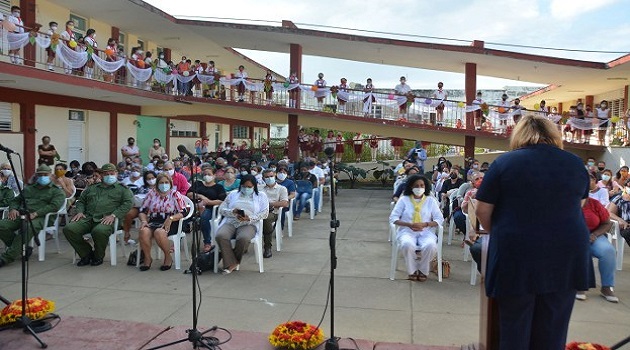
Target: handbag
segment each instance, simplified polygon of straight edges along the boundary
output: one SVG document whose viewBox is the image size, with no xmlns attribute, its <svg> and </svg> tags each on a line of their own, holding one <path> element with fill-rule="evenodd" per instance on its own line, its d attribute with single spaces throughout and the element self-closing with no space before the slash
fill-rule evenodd
<svg viewBox="0 0 630 350">
<path fill-rule="evenodd" d="M 137 264 L 138 249 L 136 249 L 136 250 L 130 253 L 127 263 L 127 265 L 132 266 L 136 266 Z M 141 250 L 140 252 L 140 264 L 143 264 L 144 262 L 144 254 Z"/>
<path fill-rule="evenodd" d="M 449 261 L 442 259 L 442 277 L 445 278 L 449 278 L 450 274 L 450 269 L 451 269 Z M 430 271 L 436 273 L 437 275 L 438 270 L 437 266 L 438 268 L 437 258 L 434 258 L 431 262 L 431 266 Z"/>
</svg>

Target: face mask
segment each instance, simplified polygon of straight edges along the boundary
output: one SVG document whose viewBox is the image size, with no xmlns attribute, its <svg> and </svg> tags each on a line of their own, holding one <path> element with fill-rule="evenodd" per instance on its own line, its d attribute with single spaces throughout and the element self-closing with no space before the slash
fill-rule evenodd
<svg viewBox="0 0 630 350">
<path fill-rule="evenodd" d="M 482 179 L 480 179 L 474 182 L 474 184 L 475 188 L 479 188 L 482 182 Z"/>
<path fill-rule="evenodd" d="M 154 186 L 156 183 L 156 179 L 154 178 L 150 179 L 147 179 L 147 184 L 151 186 Z"/>
<path fill-rule="evenodd" d="M 603 175 L 602 176 L 602 180 L 605 181 L 609 181 L 611 177 L 610 175 L 605 174 Z"/>
<path fill-rule="evenodd" d="M 603 167 L 598 167 L 598 170 L 601 171 L 605 170 L 605 168 Z"/>
<path fill-rule="evenodd" d="M 13 12 L 13 14 L 12 12 L 13 16 L 18 17 L 20 17 L 20 14 L 22 13 L 18 12 Z"/>
<path fill-rule="evenodd" d="M 171 187 L 169 183 L 162 183 L 158 185 L 158 188 L 160 192 L 165 192 L 169 191 Z"/>
<path fill-rule="evenodd" d="M 423 195 L 425 191 L 424 188 L 413 188 L 412 190 L 414 195 L 418 197 L 422 196 Z"/>
<path fill-rule="evenodd" d="M 136 178 L 140 177 L 141 173 L 140 175 L 140 172 L 134 171 L 131 173 L 132 177 Z"/>
<path fill-rule="evenodd" d="M 602 104 L 600 105 L 602 109 L 607 107 L 607 105 L 606 104 Z"/>
<path fill-rule="evenodd" d="M 241 190 L 242 194 L 247 195 L 245 196 L 250 196 L 254 193 L 254 189 L 253 188 L 243 187 Z"/>
<path fill-rule="evenodd" d="M 56 26 L 55 26 L 51 27 L 52 32 L 53 31 L 55 31 L 59 28 Z"/>
<path fill-rule="evenodd" d="M 154 143 L 154 147 L 158 147 L 161 145 L 158 143 Z"/>
<path fill-rule="evenodd" d="M 276 181 L 274 177 L 270 177 L 272 178 L 265 178 L 264 180 L 266 184 L 270 186 L 275 184 Z"/>
<path fill-rule="evenodd" d="M 74 25 L 68 25 L 67 28 L 71 31 L 74 29 Z"/>
<path fill-rule="evenodd" d="M 231 147 L 225 147 L 225 148 L 226 151 L 230 151 L 231 149 Z"/>
<path fill-rule="evenodd" d="M 450 175 L 450 179 L 457 179 L 457 174 L 453 174 L 455 173 L 451 174 Z"/>
<path fill-rule="evenodd" d="M 271 170 L 275 172 L 276 171 L 276 167 L 270 167 L 270 171 Z"/>
<path fill-rule="evenodd" d="M 241 171 L 241 175 L 245 176 L 246 175 L 249 173 L 246 171 Z"/>
<path fill-rule="evenodd" d="M 251 166 L 249 167 L 254 167 L 258 164 L 253 163 L 249 165 Z"/>
<path fill-rule="evenodd" d="M 12 170 L 8 169 L 3 169 L 2 172 L 3 176 L 7 177 L 11 175 L 12 174 Z"/>
<path fill-rule="evenodd" d="M 158 57 L 161 59 L 165 58 L 164 57 L 164 55 L 159 55 Z"/>
<path fill-rule="evenodd" d="M 88 169 L 84 171 L 85 174 L 89 176 L 93 174 L 94 172 L 94 170 L 90 169 Z"/>
<path fill-rule="evenodd" d="M 63 177 L 65 175 L 66 171 L 64 170 L 56 170 L 55 172 L 55 176 L 59 178 L 59 177 Z"/>
<path fill-rule="evenodd" d="M 278 173 L 277 176 L 278 180 L 283 181 L 287 178 L 287 174 L 283 173 Z"/>
<path fill-rule="evenodd" d="M 107 175 L 103 177 L 103 182 L 107 184 L 108 185 L 112 185 L 116 183 L 117 181 L 117 176 L 115 175 Z"/>
<path fill-rule="evenodd" d="M 252 176 L 255 176 L 259 173 L 256 171 L 252 171 L 250 172 Z"/>
<path fill-rule="evenodd" d="M 49 184 L 50 184 L 51 180 L 49 176 L 39 176 L 37 179 L 37 183 L 40 185 L 45 186 Z"/>
<path fill-rule="evenodd" d="M 233 179 L 235 178 L 235 174 L 233 173 L 226 173 L 226 175 L 225 175 L 227 179 Z"/>
<path fill-rule="evenodd" d="M 478 169 L 479 167 L 479 165 L 477 164 L 475 164 L 471 167 L 474 169 Z"/>
<path fill-rule="evenodd" d="M 175 171 L 176 170 L 172 169 L 167 171 L 166 171 L 168 175 L 172 177 L 174 175 Z"/>
<path fill-rule="evenodd" d="M 587 162 L 587 165 L 590 167 L 594 166 L 596 164 L 593 162 Z"/>
<path fill-rule="evenodd" d="M 71 168 L 72 172 L 74 172 L 75 173 L 79 171 L 79 168 Z"/>
<path fill-rule="evenodd" d="M 210 175 L 205 175 L 203 178 L 204 182 L 209 183 L 213 181 L 215 177 Z"/>
</svg>

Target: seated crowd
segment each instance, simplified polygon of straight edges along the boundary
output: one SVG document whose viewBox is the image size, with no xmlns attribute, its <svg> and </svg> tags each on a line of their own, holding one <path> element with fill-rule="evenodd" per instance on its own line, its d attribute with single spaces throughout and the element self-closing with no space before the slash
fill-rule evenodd
<svg viewBox="0 0 630 350">
<path fill-rule="evenodd" d="M 34 176 L 28 182 L 23 191 L 33 224 L 27 231 L 27 241 L 43 228 L 45 214 L 58 212 L 65 200 L 69 205 L 70 220 L 63 225 L 63 233 L 79 258 L 77 266 L 102 265 L 110 235 L 121 226 L 125 244 L 135 244 L 131 237 L 134 220 L 138 229 L 138 243 L 143 257 L 140 271 L 147 271 L 152 267 L 151 240 L 154 239 L 165 257 L 159 269 L 163 271 L 169 270 L 173 264 L 171 244 L 168 237 L 178 233 L 179 227 L 186 232 L 191 232 L 191 220 L 183 220 L 192 209 L 189 204 L 194 200 L 200 217 L 200 231 L 203 238 L 202 252 L 211 252 L 215 240 L 222 251 L 224 274 L 235 270 L 256 231 L 257 224 L 261 222 L 265 258 L 272 258 L 272 241 L 276 220 L 281 216 L 280 224 L 284 227 L 287 213 L 291 209 L 294 220 L 299 220 L 302 210 L 310 210 L 309 203 L 316 209 L 320 200 L 320 191 L 312 191 L 327 182 L 328 162 L 309 156 L 294 164 L 286 157 L 276 162 L 265 157 L 255 159 L 243 149 L 234 151 L 232 142 L 216 152 L 201 152 L 192 159 L 182 154 L 179 158 L 170 159 L 157 138 L 148 155 L 151 162 L 144 166 L 134 138 L 129 138 L 127 144 L 121 150 L 123 161 L 116 165 L 107 163 L 99 167 L 93 162 L 80 163 L 73 159 L 69 168 L 63 163 L 54 164 L 54 170 L 47 164 L 46 153 L 40 154 L 40 163 Z M 21 240 L 15 232 L 22 224 L 17 211 L 21 198 L 17 194 L 17 182 L 9 164 L 2 164 L 0 175 L 0 210 L 7 210 L 7 217 L 0 221 L 0 238 L 8 248 L 0 256 L 0 267 L 19 259 L 21 252 Z M 217 213 L 223 218 L 216 232 L 212 232 L 212 221 Z M 231 239 L 236 239 L 236 248 L 231 248 Z M 289 204 L 295 198 L 295 205 L 290 209 Z M 91 243 L 84 237 L 91 233 Z"/>
<path fill-rule="evenodd" d="M 429 228 L 449 222 L 452 217 L 457 231 L 465 235 L 461 246 L 469 245 L 471 254 L 480 272 L 482 248 L 478 233 L 484 229 L 473 222 L 467 223 L 467 216 L 474 217 L 476 203 L 475 196 L 490 165 L 485 162 L 481 164 L 477 159 L 466 159 L 464 166 L 453 164 L 444 157 L 440 157 L 432 172 L 425 175 L 419 167 L 417 159 L 414 155 L 421 147 L 419 141 L 416 148 L 410 151 L 407 159 L 400 163 L 395 170 L 397 175 L 392 198 L 393 209 L 390 216 L 390 223 L 397 225 L 397 238 L 406 262 L 409 279 L 416 281 L 426 281 L 429 270 L 429 263 L 435 254 L 437 238 Z M 590 232 L 591 250 L 592 256 L 598 259 L 598 267 L 601 279 L 600 293 L 607 301 L 615 303 L 620 300 L 614 294 L 616 264 L 616 249 L 609 241 L 608 236 L 612 226 L 611 219 L 618 222 L 621 236 L 630 246 L 630 182 L 629 167 L 621 166 L 615 173 L 606 167 L 606 163 L 589 157 L 584 165 L 591 179 L 589 195 L 582 205 L 584 217 Z M 576 300 L 586 300 L 586 292 L 580 290 L 576 295 Z M 592 271 L 592 280 L 596 280 Z"/>
</svg>

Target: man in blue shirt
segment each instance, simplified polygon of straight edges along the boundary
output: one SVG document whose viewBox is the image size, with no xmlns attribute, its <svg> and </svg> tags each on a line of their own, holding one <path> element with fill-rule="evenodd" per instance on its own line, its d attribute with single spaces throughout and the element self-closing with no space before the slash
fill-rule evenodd
<svg viewBox="0 0 630 350">
<path fill-rule="evenodd" d="M 422 147 L 422 141 L 417 141 L 415 147 L 411 149 L 407 155 L 407 159 L 411 161 L 417 165 L 420 170 L 420 173 L 423 174 L 425 173 L 424 163 L 427 158 L 427 154 L 426 150 Z"/>
<path fill-rule="evenodd" d="M 288 173 L 288 169 L 282 165 L 277 166 L 277 172 L 276 176 L 278 184 L 287 188 L 289 203 L 296 195 L 296 186 L 294 181 L 289 178 Z M 284 207 L 286 208 L 282 208 L 282 220 L 281 218 L 282 229 L 284 229 L 286 216 L 286 211 L 294 209 L 289 207 Z"/>
</svg>

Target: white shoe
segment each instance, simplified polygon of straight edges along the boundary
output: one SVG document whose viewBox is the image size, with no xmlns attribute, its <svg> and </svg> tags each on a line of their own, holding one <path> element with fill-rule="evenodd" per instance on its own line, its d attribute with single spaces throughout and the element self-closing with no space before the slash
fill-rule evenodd
<svg viewBox="0 0 630 350">
<path fill-rule="evenodd" d="M 587 296 L 586 296 L 585 292 L 577 292 L 575 297 L 577 301 L 578 300 L 583 301 L 587 300 Z"/>
</svg>

